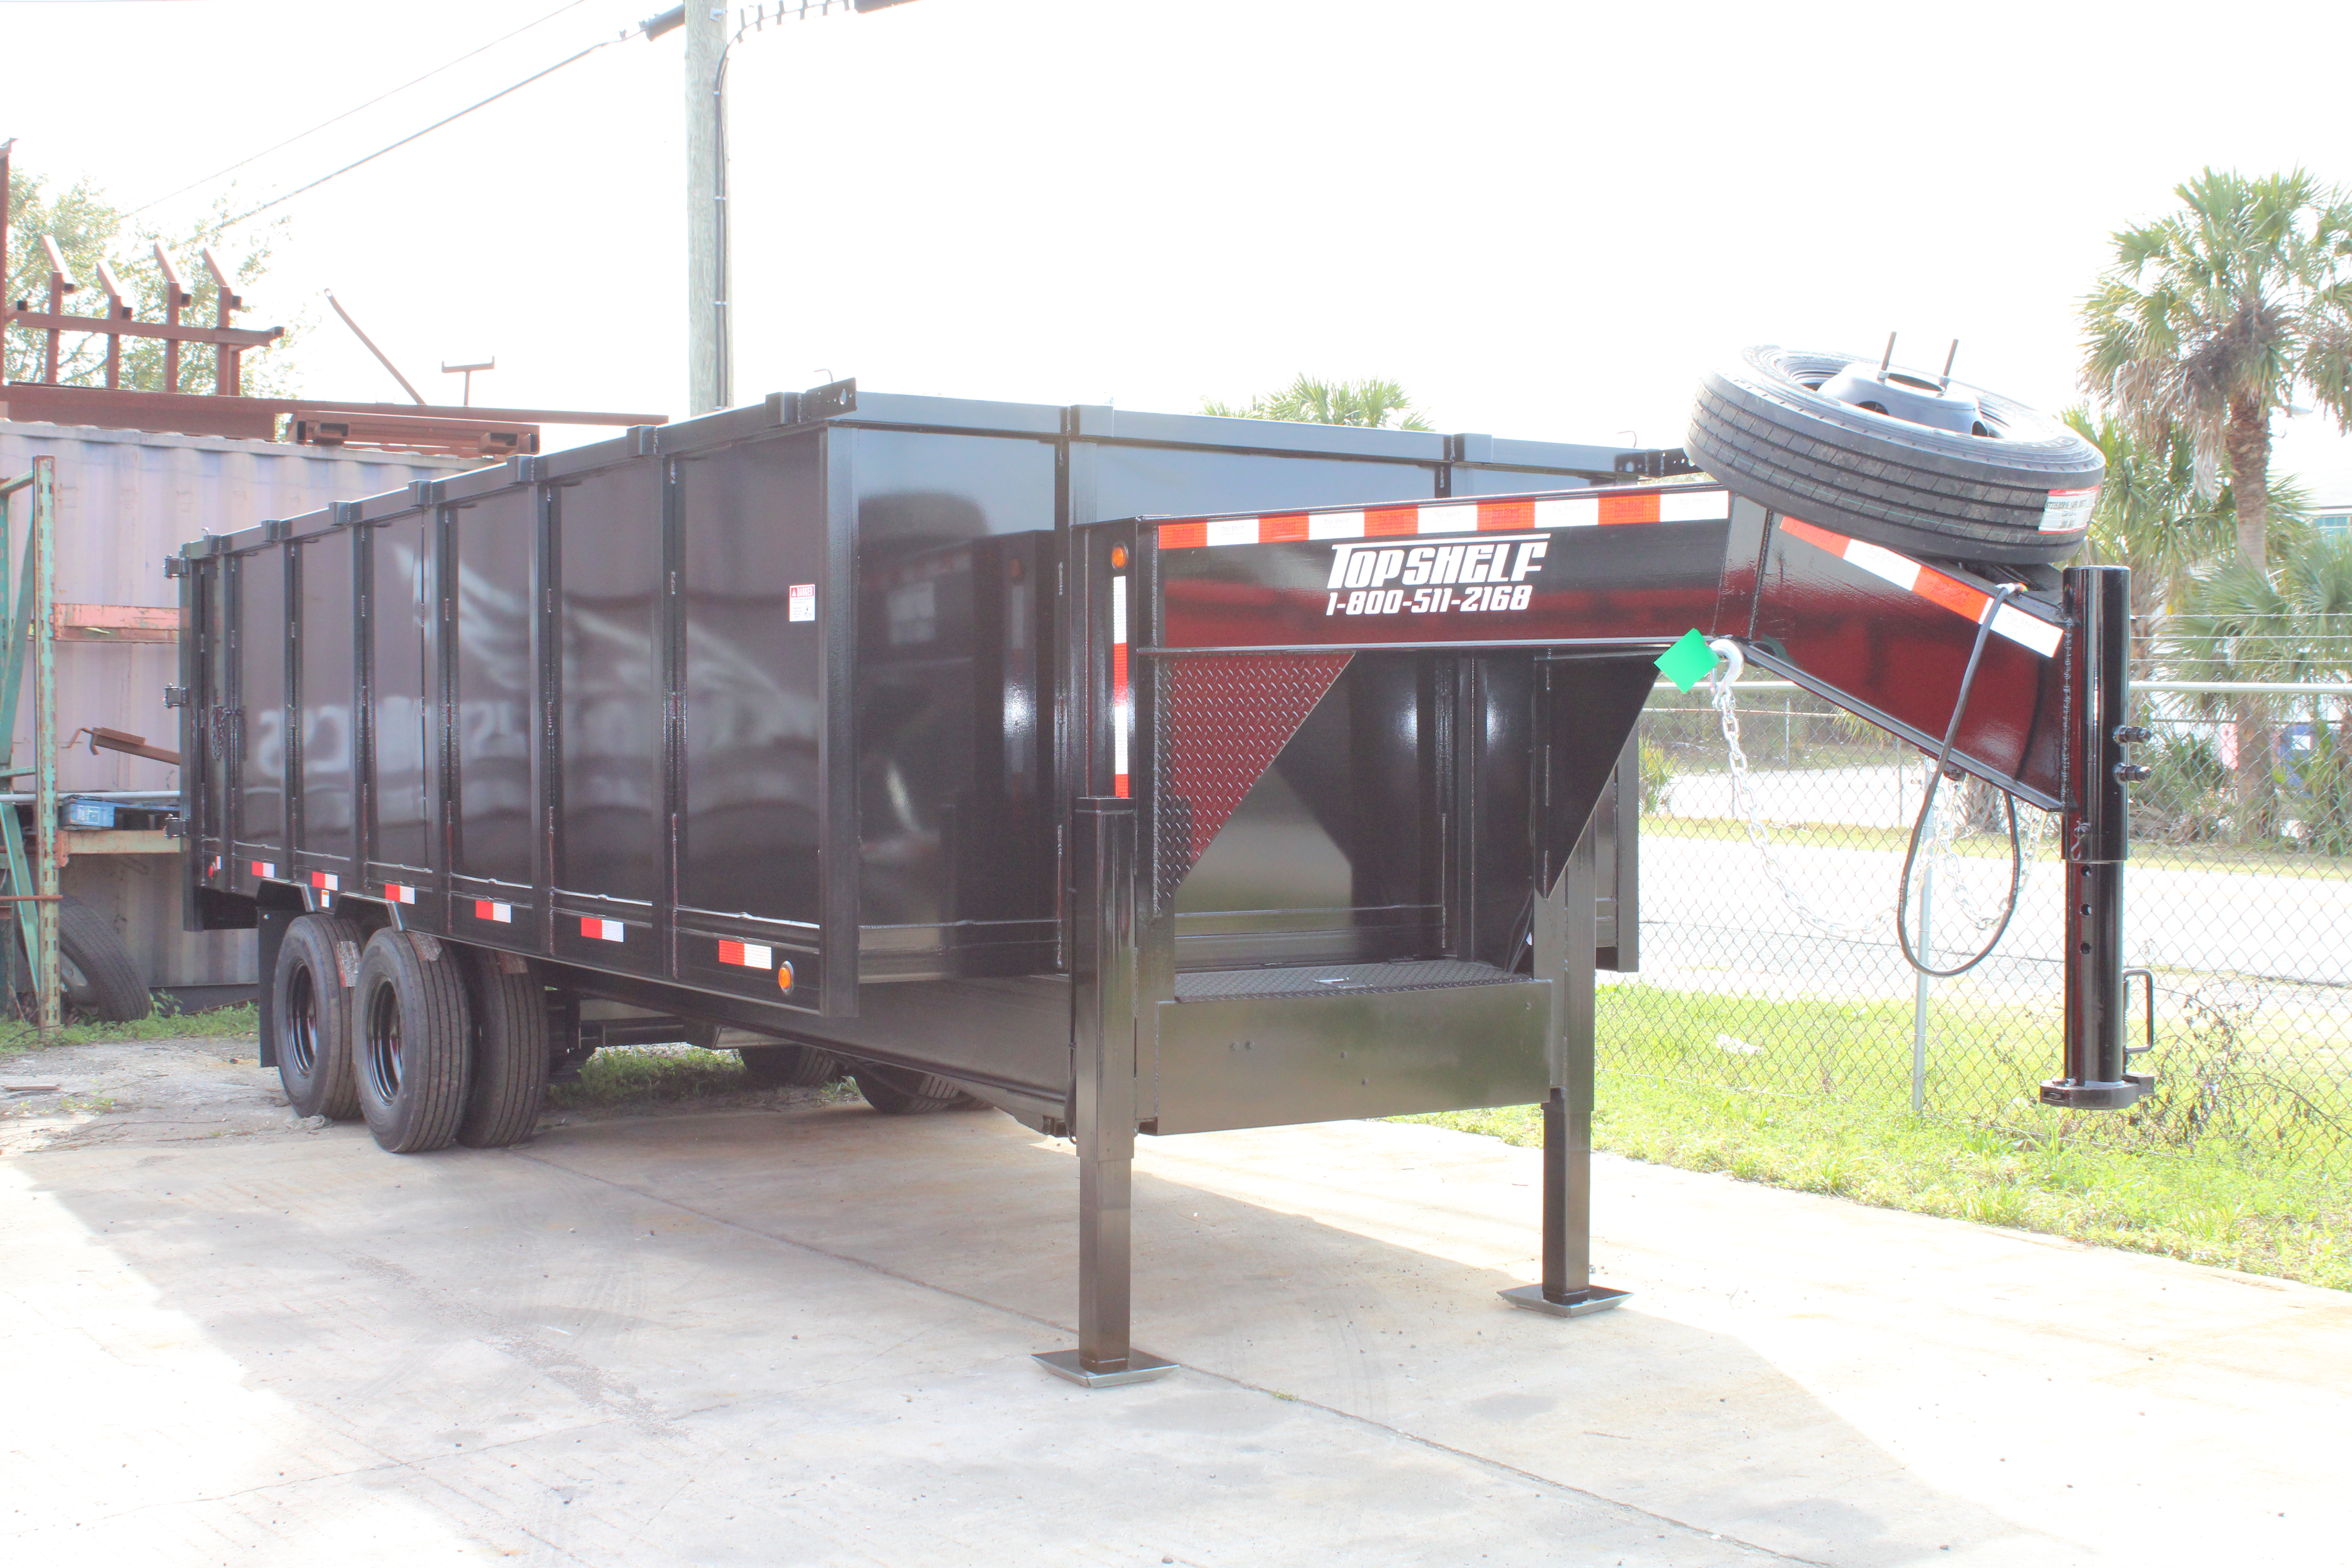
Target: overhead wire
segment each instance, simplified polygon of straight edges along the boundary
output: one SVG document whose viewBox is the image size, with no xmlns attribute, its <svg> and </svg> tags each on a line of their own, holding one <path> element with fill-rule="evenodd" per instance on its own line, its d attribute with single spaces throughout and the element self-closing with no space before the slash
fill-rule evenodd
<svg viewBox="0 0 2352 1568">
<path fill-rule="evenodd" d="M 608 47 L 641 35 L 646 30 L 643 26 L 593 44 L 490 95 L 342 166 L 224 221 L 223 229 L 243 222 L 366 164 L 420 138 L 468 115 Z"/>
<path fill-rule="evenodd" d="M 590 0 L 567 0 L 565 4 L 527 24 L 486 43 L 417 77 L 268 147 L 130 210 L 130 216 L 137 215 L 218 179 L 421 84 L 447 70 L 585 4 Z"/>
</svg>

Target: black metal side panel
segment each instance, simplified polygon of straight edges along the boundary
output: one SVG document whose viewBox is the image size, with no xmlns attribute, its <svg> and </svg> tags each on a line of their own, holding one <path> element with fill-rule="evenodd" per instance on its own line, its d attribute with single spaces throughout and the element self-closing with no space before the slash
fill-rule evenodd
<svg viewBox="0 0 2352 1568">
<path fill-rule="evenodd" d="M 324 873 L 338 889 L 352 889 L 357 874 L 356 743 L 354 719 L 357 695 L 352 531 L 338 530 L 308 538 L 297 547 L 299 609 L 296 617 L 299 682 L 300 798 L 298 848 L 292 858 L 298 874 Z"/>
<path fill-rule="evenodd" d="M 468 913 L 483 940 L 517 947 L 538 944 L 531 744 L 534 723 L 533 595 L 537 530 L 535 490 L 517 488 L 448 508 L 446 527 L 454 555 L 450 759 L 453 772 L 450 889 L 453 934 L 469 933 Z"/>
<path fill-rule="evenodd" d="M 431 512 L 412 511 L 363 529 L 370 560 L 368 613 L 371 778 L 367 883 L 371 894 L 390 886 L 434 893 L 431 790 L 439 717 L 431 693 L 429 652 L 436 619 L 436 537 Z M 438 907 L 420 897 L 415 908 L 404 907 L 404 919 L 414 919 Z"/>
<path fill-rule="evenodd" d="M 1146 516 L 1183 516 L 1252 509 L 1276 512 L 1296 507 L 1366 505 L 1437 496 L 1440 469 L 1415 463 L 1286 456 L 1244 450 L 1134 446 L 1108 442 L 1094 446 L 1094 514 L 1082 522 Z"/>
<path fill-rule="evenodd" d="M 809 432 L 730 446 L 679 459 L 673 468 L 682 607 L 682 710 L 674 973 L 697 984 L 811 1007 L 824 991 L 820 935 L 825 925 L 827 679 L 826 638 L 834 617 L 855 617 L 855 603 L 829 571 L 832 524 L 822 435 Z"/>
<path fill-rule="evenodd" d="M 1158 1078 L 1156 1132 L 1165 1134 L 1528 1103 L 1543 1099 L 1549 1080 L 1544 1045 L 1553 987 L 1549 981 L 1520 981 L 1418 990 L 1157 1003 Z"/>
<path fill-rule="evenodd" d="M 237 680 L 235 758 L 236 784 L 236 886 L 242 891 L 251 891 L 255 881 L 277 878 L 286 871 L 289 614 L 286 552 L 278 547 L 267 547 L 236 558 L 237 609 L 232 637 Z"/>
<path fill-rule="evenodd" d="M 555 749 L 558 761 L 552 782 L 554 952 L 572 960 L 646 973 L 663 973 L 662 952 L 652 938 L 663 883 L 664 798 L 663 470 L 654 460 L 611 467 L 552 487 Z M 605 941 L 602 921 L 622 922 L 625 941 Z"/>
<path fill-rule="evenodd" d="M 854 442 L 859 607 L 856 682 L 862 981 L 1025 973 L 1052 967 L 1054 937 L 1053 817 L 1045 781 L 1052 729 L 1051 662 L 1039 658 L 1052 634 L 1057 552 L 1053 550 L 1057 457 L 1053 444 L 1034 439 L 858 429 L 835 438 Z"/>
</svg>

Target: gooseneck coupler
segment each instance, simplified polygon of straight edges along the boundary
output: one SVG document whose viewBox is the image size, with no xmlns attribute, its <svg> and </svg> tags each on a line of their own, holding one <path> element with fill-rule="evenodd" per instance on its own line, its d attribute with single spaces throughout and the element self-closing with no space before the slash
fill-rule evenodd
<svg viewBox="0 0 2352 1568">
<path fill-rule="evenodd" d="M 2117 1110 L 2135 1103 L 2154 1086 L 2152 1076 L 2129 1072 L 2123 959 L 2123 870 L 2128 849 L 2127 782 L 2146 776 L 2147 769 L 2128 760 L 2124 748 L 2147 739 L 2146 731 L 2126 724 L 2128 698 L 2129 573 L 2119 566 L 2087 566 L 2064 571 L 2064 602 L 2073 634 L 2068 642 L 2065 790 L 2068 805 L 2062 817 L 2065 898 L 2064 1076 L 2042 1083 L 2039 1097 L 2044 1104 L 2086 1110 Z"/>
</svg>

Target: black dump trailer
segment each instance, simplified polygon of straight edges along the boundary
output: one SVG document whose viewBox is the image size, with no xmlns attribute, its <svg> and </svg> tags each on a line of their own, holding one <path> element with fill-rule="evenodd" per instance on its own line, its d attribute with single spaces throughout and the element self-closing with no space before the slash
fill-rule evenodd
<svg viewBox="0 0 2352 1568">
<path fill-rule="evenodd" d="M 1077 1144 L 1082 1225 L 1079 1347 L 1039 1359 L 1088 1384 L 1164 1372 L 1129 1341 L 1129 1173 L 1136 1136 L 1542 1101 L 1544 1278 L 1514 1299 L 1562 1316 L 1614 1304 L 1586 1269 L 1595 970 L 1638 963 L 1633 726 L 1662 667 L 1685 679 L 1730 653 L 1791 679 L 2064 821 L 2071 904 L 2063 1071 L 2043 1091 L 2056 1104 L 2128 1104 L 2120 968 L 2125 595 L 2119 571 L 2042 564 L 2080 543 L 2096 464 L 2035 468 L 2021 414 L 1979 395 L 1963 446 L 2009 437 L 1988 479 L 1936 455 L 1949 425 L 1757 355 L 1703 392 L 1692 442 L 1727 489 L 1677 452 L 866 394 L 843 383 L 549 457 L 532 457 L 189 546 L 183 556 L 185 913 L 190 928 L 260 927 L 263 1050 L 302 1113 L 358 1116 L 396 1153 L 527 1138 L 551 1069 L 603 1044 L 684 1039 L 736 1048 L 765 1082 L 821 1082 L 846 1069 L 879 1110 L 989 1104 Z M 1932 462 L 1905 510 L 1882 505 L 1887 442 Z M 1775 468 L 1775 428 L 1831 476 Z"/>
</svg>

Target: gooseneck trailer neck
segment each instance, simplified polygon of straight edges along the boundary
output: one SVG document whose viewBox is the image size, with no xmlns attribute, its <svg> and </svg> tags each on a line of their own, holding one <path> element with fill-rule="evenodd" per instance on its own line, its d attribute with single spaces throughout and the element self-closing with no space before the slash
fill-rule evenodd
<svg viewBox="0 0 2352 1568">
<path fill-rule="evenodd" d="M 395 1152 L 526 1137 L 549 1065 L 602 1043 L 688 1037 L 738 1048 L 768 1082 L 820 1080 L 845 1068 L 883 1110 L 990 1103 L 1076 1145 L 1082 1223 L 1079 1345 L 1042 1360 L 1085 1384 L 1129 1382 L 1167 1369 L 1129 1344 L 1130 1168 L 1137 1136 L 1533 1102 L 1544 1105 L 1543 1274 L 1516 1302 L 1571 1316 L 1619 1300 L 1588 1272 L 1595 969 L 1638 965 L 1636 805 L 1626 783 L 1633 727 L 1659 672 L 1716 641 L 1879 725 L 2063 821 L 2069 912 L 2063 1060 L 2043 1100 L 2084 1109 L 2130 1104 L 2121 961 L 2126 579 L 2118 568 L 1989 570 L 1874 544 L 1678 469 L 1678 456 L 1362 430 L 856 395 L 846 384 L 379 498 L 190 547 L 183 571 L 187 913 L 192 926 L 260 925 L 265 965 L 263 1044 L 300 1110 L 365 1117 Z"/>
</svg>

